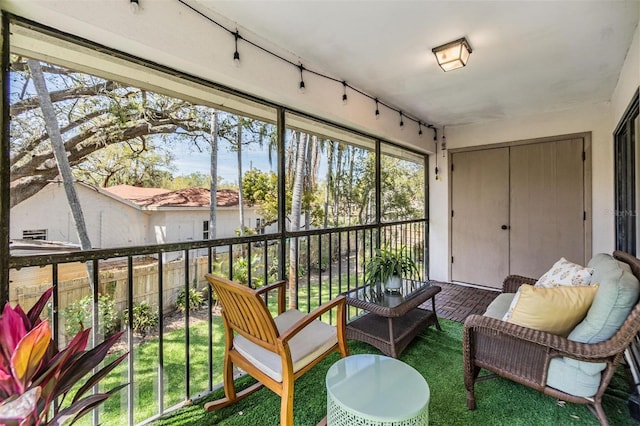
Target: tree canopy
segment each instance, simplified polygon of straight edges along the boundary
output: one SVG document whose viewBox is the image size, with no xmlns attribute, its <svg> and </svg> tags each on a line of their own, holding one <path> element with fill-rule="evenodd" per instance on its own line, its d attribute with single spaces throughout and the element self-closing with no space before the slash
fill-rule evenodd
<svg viewBox="0 0 640 426">
<path fill-rule="evenodd" d="M 42 68 L 70 164 L 77 179 L 102 187 L 121 184 L 172 189 L 194 186 L 209 187 L 212 178 L 207 174 L 195 172 L 182 176 L 174 176 L 174 147 L 183 144 L 194 152 L 211 152 L 214 108 L 43 62 Z M 291 222 L 292 201 L 295 185 L 300 185 L 300 193 L 295 198 L 300 204 L 301 226 L 335 226 L 371 223 L 375 218 L 375 152 L 346 143 L 299 131 L 287 130 L 285 146 L 285 201 L 288 214 L 287 223 Z M 32 196 L 57 177 L 58 171 L 33 82 L 25 58 L 13 55 L 11 65 L 10 133 L 11 207 Z M 381 175 L 381 211 L 386 220 L 422 217 L 424 201 L 424 165 L 383 155 Z M 215 132 L 231 151 L 235 151 L 240 162 L 242 152 L 252 146 L 263 147 L 270 164 L 276 149 L 277 137 L 275 125 L 217 109 Z M 236 184 L 248 205 L 258 204 L 266 225 L 278 221 L 278 179 L 274 171 L 250 167 L 246 170 L 239 169 Z M 222 185 L 221 176 L 216 176 L 217 185 Z"/>
</svg>

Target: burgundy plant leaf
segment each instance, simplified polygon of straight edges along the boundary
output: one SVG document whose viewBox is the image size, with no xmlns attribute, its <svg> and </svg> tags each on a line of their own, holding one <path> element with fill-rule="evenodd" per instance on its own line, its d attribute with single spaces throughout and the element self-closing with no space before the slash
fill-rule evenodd
<svg viewBox="0 0 640 426">
<path fill-rule="evenodd" d="M 40 374 L 38 379 L 34 381 L 34 385 L 40 385 L 43 389 L 43 396 L 48 399 L 56 387 L 57 382 L 64 370 L 75 363 L 74 357 L 78 358 L 82 353 L 86 347 L 91 329 L 87 329 L 81 331 L 74 337 L 66 348 L 57 354 L 50 360 L 48 368 Z M 49 386 L 50 380 L 53 380 L 53 386 Z M 57 395 L 53 395 L 54 399 Z"/>
<path fill-rule="evenodd" d="M 13 377 L 9 372 L 0 369 L 0 402 L 4 401 L 5 398 L 11 395 L 18 393 L 18 387 Z"/>
<path fill-rule="evenodd" d="M 81 411 L 77 414 L 70 424 L 72 424 L 98 406 L 102 401 L 96 401 L 87 406 Z M 107 398 L 117 392 L 124 387 L 128 386 L 128 383 L 122 384 L 111 390 L 105 394 L 104 394 Z M 95 394 L 98 395 L 100 394 Z"/>
<path fill-rule="evenodd" d="M 125 359 L 128 355 L 128 353 L 125 353 L 100 370 L 90 377 L 87 381 L 76 393 L 73 399 L 73 402 L 77 401 L 80 398 L 96 384 L 101 380 L 108 374 Z"/>
<path fill-rule="evenodd" d="M 40 388 L 33 388 L 11 400 L 0 404 L 0 424 L 5 425 L 11 424 L 14 420 L 20 422 L 12 424 L 23 424 L 22 422 L 26 419 L 28 424 L 32 423 L 28 420 L 37 408 L 37 402 L 40 395 Z"/>
<path fill-rule="evenodd" d="M 8 351 L 8 357 L 10 357 L 18 343 L 27 333 L 27 330 L 19 313 L 11 307 L 9 303 L 7 302 L 0 318 L 0 344 L 4 350 Z"/>
<path fill-rule="evenodd" d="M 53 287 L 51 287 L 46 291 L 45 291 L 33 307 L 29 311 L 27 315 L 31 325 L 33 326 L 37 325 L 40 321 L 40 316 L 42 311 L 46 305 L 53 291 Z"/>
<path fill-rule="evenodd" d="M 67 393 L 71 388 L 75 384 L 85 375 L 95 367 L 99 365 L 107 354 L 112 345 L 118 340 L 124 332 L 123 331 L 113 335 L 98 345 L 94 348 L 83 353 L 79 358 L 68 364 L 66 369 L 62 371 L 58 379 L 54 393 L 54 397 Z"/>
<path fill-rule="evenodd" d="M 69 419 L 74 419 L 69 425 L 73 423 L 78 418 L 87 413 L 107 399 L 111 395 L 105 394 L 95 394 L 89 396 L 84 399 L 79 401 L 60 411 L 47 423 L 47 426 L 63 426 Z"/>
<path fill-rule="evenodd" d="M 31 323 L 25 312 L 24 312 L 22 308 L 18 303 L 13 309 L 15 313 L 19 315 L 22 320 L 22 321 L 27 332 L 31 330 L 33 328 L 33 324 L 31 324 Z"/>
</svg>

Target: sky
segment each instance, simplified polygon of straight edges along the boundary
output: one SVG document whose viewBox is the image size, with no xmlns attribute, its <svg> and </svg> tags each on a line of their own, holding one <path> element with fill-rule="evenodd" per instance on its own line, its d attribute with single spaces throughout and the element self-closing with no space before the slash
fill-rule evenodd
<svg viewBox="0 0 640 426">
<path fill-rule="evenodd" d="M 199 152 L 192 147 L 186 144 L 177 144 L 170 149 L 175 157 L 173 164 L 176 169 L 173 173 L 174 176 L 187 175 L 196 172 L 200 172 L 206 175 L 210 175 L 210 153 L 208 149 L 204 152 Z M 277 160 L 275 154 L 273 156 L 273 164 L 269 164 L 268 152 L 266 146 L 261 148 L 256 144 L 251 144 L 244 147 L 242 152 L 243 172 L 247 171 L 252 167 L 265 171 L 271 170 L 277 173 Z M 218 153 L 218 176 L 222 177 L 225 183 L 237 183 L 237 153 L 230 150 L 228 142 L 221 141 Z"/>
</svg>

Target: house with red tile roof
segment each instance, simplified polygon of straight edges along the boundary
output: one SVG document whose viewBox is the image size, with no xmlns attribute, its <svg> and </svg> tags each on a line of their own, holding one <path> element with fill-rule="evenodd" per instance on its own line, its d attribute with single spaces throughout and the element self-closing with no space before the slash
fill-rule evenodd
<svg viewBox="0 0 640 426">
<path fill-rule="evenodd" d="M 78 182 L 76 186 L 92 246 L 96 248 L 108 248 L 202 240 L 208 238 L 210 191 L 205 188 L 189 188 L 173 191 L 160 188 L 141 188 L 125 185 L 101 188 Z M 53 182 L 36 194 L 11 209 L 10 239 L 14 240 L 25 239 L 37 239 L 70 243 L 79 243 L 73 220 L 61 182 Z M 238 190 L 222 189 L 217 192 L 217 238 L 234 237 L 239 226 Z M 256 229 L 260 218 L 257 206 L 245 206 L 245 226 Z"/>
</svg>

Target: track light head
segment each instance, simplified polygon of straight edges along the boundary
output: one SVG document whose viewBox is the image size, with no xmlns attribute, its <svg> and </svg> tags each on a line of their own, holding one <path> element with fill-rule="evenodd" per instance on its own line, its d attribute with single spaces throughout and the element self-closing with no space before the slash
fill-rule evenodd
<svg viewBox="0 0 640 426">
<path fill-rule="evenodd" d="M 305 81 L 304 83 L 303 74 L 304 67 L 301 63 L 298 67 L 300 71 L 300 78 L 299 89 L 301 93 L 304 93 L 306 90 Z"/>
<path fill-rule="evenodd" d="M 235 43 L 235 50 L 233 56 L 233 58 L 234 66 L 239 67 L 240 65 L 240 55 L 238 49 L 238 40 L 240 37 L 238 30 L 236 28 L 236 32 L 234 33 Z"/>
<path fill-rule="evenodd" d="M 346 81 L 344 81 L 342 82 L 343 86 L 343 92 L 342 99 L 343 105 L 347 105 L 348 101 L 347 92 L 346 94 L 347 85 Z"/>
</svg>

